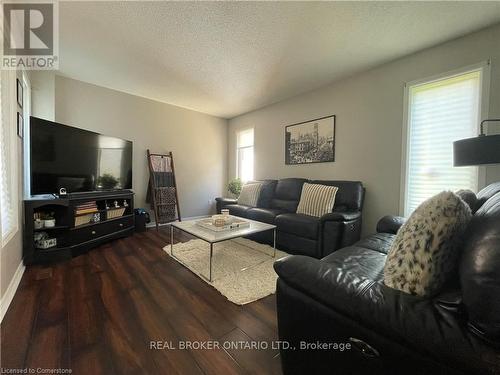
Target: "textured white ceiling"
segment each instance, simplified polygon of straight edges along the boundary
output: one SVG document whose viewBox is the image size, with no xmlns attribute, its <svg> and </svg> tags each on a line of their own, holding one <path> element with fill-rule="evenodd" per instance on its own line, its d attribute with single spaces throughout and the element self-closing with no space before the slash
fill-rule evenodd
<svg viewBox="0 0 500 375">
<path fill-rule="evenodd" d="M 60 2 L 60 72 L 65 76 L 145 97 L 219 116 L 229 118 L 324 85 L 337 79 L 485 27 L 500 21 L 500 2 L 128 2 L 85 2 Z"/>
</svg>

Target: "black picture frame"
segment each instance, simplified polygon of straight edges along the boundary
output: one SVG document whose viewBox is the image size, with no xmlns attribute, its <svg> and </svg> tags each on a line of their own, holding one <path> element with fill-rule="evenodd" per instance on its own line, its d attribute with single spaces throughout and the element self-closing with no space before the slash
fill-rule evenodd
<svg viewBox="0 0 500 375">
<path fill-rule="evenodd" d="M 314 119 L 285 126 L 285 164 L 289 165 L 312 164 L 316 163 L 335 162 L 335 144 L 336 118 L 335 114 Z"/>
<path fill-rule="evenodd" d="M 17 83 L 17 102 L 20 108 L 23 108 L 23 87 L 21 82 L 18 78 L 16 79 Z"/>
<path fill-rule="evenodd" d="M 19 112 L 17 112 L 17 135 L 21 138 L 23 138 L 23 117 L 21 113 Z"/>
</svg>

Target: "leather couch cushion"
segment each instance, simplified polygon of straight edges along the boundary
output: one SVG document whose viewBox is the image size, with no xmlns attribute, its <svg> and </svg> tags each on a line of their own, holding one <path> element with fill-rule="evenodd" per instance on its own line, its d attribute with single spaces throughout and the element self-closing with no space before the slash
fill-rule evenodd
<svg viewBox="0 0 500 375">
<path fill-rule="evenodd" d="M 460 264 L 460 278 L 464 303 L 467 308 L 470 326 L 478 333 L 500 345 L 500 191 L 485 202 L 473 219 L 466 232 L 464 247 Z"/>
<path fill-rule="evenodd" d="M 271 208 L 276 208 L 285 210 L 289 212 L 296 212 L 302 189 L 303 184 L 307 181 L 306 179 L 296 178 L 286 178 L 278 181 L 275 188 L 274 197 L 271 202 Z"/>
<path fill-rule="evenodd" d="M 382 284 L 383 271 L 386 255 L 378 252 L 356 246 L 351 246 L 337 251 L 319 260 L 302 256 L 291 256 L 275 261 L 275 269 L 280 277 L 290 285 L 306 293 L 315 299 L 342 312 L 359 318 L 361 309 L 374 311 L 384 307 L 382 292 L 389 289 Z M 395 293 L 401 293 L 394 290 Z"/>
<path fill-rule="evenodd" d="M 279 243 L 280 248 L 283 248 L 287 253 L 292 254 L 298 254 L 305 255 L 311 257 L 319 258 L 317 242 L 315 239 L 311 239 L 300 236 L 294 234 L 278 231 L 277 234 L 277 243 Z"/>
<path fill-rule="evenodd" d="M 287 212 L 291 213 L 295 213 L 298 205 L 298 201 L 292 200 L 287 200 L 273 199 L 271 202 L 271 206 L 272 208 L 285 210 Z"/>
<path fill-rule="evenodd" d="M 275 222 L 279 230 L 284 232 L 311 239 L 317 239 L 318 235 L 319 225 L 319 218 L 303 214 L 285 213 L 276 217 L 276 221 Z"/>
<path fill-rule="evenodd" d="M 456 192 L 456 193 L 463 201 L 467 203 L 470 208 L 472 213 L 476 212 L 477 204 L 477 198 L 476 194 L 472 191 L 468 189 L 462 189 L 457 191 Z"/>
<path fill-rule="evenodd" d="M 227 210 L 228 208 L 229 210 L 230 215 L 239 216 L 237 217 L 242 217 L 246 218 L 247 216 L 247 211 L 252 208 L 248 206 L 241 205 L 235 204 L 237 205 L 230 205 L 226 206 Z"/>
<path fill-rule="evenodd" d="M 389 233 L 378 233 L 365 237 L 353 245 L 355 246 L 372 250 L 380 252 L 384 254 L 388 253 L 393 242 L 396 236 L 395 234 Z"/>
<path fill-rule="evenodd" d="M 351 246 L 337 251 L 321 260 L 303 256 L 288 256 L 275 262 L 275 269 L 279 276 L 280 280 L 307 296 L 307 301 L 314 300 L 347 317 L 358 325 L 374 331 L 386 338 L 408 346 L 433 357 L 436 361 L 453 363 L 464 367 L 464 373 L 469 369 L 475 369 L 477 373 L 486 367 L 498 366 L 498 353 L 493 347 L 485 345 L 483 341 L 464 329 L 461 318 L 462 313 L 443 305 L 440 300 L 410 295 L 387 287 L 382 283 L 383 271 L 386 256 L 382 253 L 355 246 Z M 311 305 L 311 316 L 313 316 L 316 305 Z M 315 324 L 311 320 L 306 324 Z"/>
<path fill-rule="evenodd" d="M 334 207 L 344 211 L 353 210 L 361 210 L 363 205 L 364 195 L 364 189 L 362 183 L 358 181 L 327 180 L 313 180 L 309 183 L 316 184 L 320 184 L 338 187 L 338 190 L 335 199 L 335 205 Z"/>
<path fill-rule="evenodd" d="M 257 207 L 262 208 L 270 208 L 271 200 L 273 199 L 277 180 L 264 180 L 260 181 L 262 185 L 258 202 Z"/>
<path fill-rule="evenodd" d="M 401 226 L 405 223 L 406 219 L 404 217 L 392 215 L 386 215 L 379 220 L 377 224 L 376 231 L 380 233 L 388 233 L 397 234 L 397 233 Z"/>
<path fill-rule="evenodd" d="M 252 208 L 251 209 L 247 211 L 247 216 L 245 216 L 249 219 L 258 221 L 271 224 L 274 224 L 276 216 L 285 212 L 287 212 L 283 210 L 279 209 L 253 208 Z"/>
<path fill-rule="evenodd" d="M 299 201 L 302 189 L 303 184 L 308 180 L 300 178 L 284 178 L 286 179 L 281 179 L 277 182 L 275 190 L 275 198 L 282 200 L 292 200 Z"/>
</svg>

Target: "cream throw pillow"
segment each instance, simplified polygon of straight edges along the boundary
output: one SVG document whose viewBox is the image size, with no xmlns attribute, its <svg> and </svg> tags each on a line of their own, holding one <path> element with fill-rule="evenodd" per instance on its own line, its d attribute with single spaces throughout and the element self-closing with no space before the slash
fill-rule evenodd
<svg viewBox="0 0 500 375">
<path fill-rule="evenodd" d="M 338 190 L 338 187 L 319 184 L 304 183 L 303 186 L 299 203 L 296 212 L 302 214 L 318 217 L 320 217 L 327 213 L 331 213 L 335 202 L 335 197 Z"/>
<path fill-rule="evenodd" d="M 256 207 L 260 194 L 261 189 L 262 187 L 262 183 L 251 183 L 243 185 L 243 186 L 238 199 L 238 204 L 247 206 L 252 207 Z"/>
<path fill-rule="evenodd" d="M 445 191 L 438 194 L 422 203 L 411 215 L 404 225 L 400 228 L 388 254 L 384 269 L 384 284 L 390 287 L 410 294 L 422 296 L 430 296 L 437 293 L 455 270 L 457 265 L 459 245 L 464 231 L 471 218 L 471 211 L 469 206 L 457 195 L 449 191 Z"/>
</svg>

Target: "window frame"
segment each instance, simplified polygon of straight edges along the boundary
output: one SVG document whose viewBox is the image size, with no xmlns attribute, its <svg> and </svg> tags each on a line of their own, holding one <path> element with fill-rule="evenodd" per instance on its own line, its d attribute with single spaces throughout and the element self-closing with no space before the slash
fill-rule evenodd
<svg viewBox="0 0 500 375">
<path fill-rule="evenodd" d="M 236 177 L 240 179 L 243 183 L 244 182 L 240 175 L 240 150 L 251 148 L 253 149 L 253 159 L 254 159 L 252 175 L 253 175 L 252 180 L 255 176 L 255 128 L 251 127 L 249 128 L 241 129 L 236 132 Z M 240 147 L 239 143 L 240 135 L 241 133 L 250 132 L 248 131 L 252 131 L 252 145 L 250 146 L 242 146 Z"/>
<path fill-rule="evenodd" d="M 490 60 L 482 62 L 449 71 L 421 79 L 407 82 L 404 85 L 403 110 L 401 165 L 400 194 L 399 211 L 400 216 L 409 216 L 406 205 L 408 193 L 407 185 L 409 169 L 408 164 L 409 160 L 410 108 L 410 91 L 412 87 L 430 83 L 476 71 L 481 71 L 481 76 L 479 94 L 480 108 L 478 112 L 478 116 L 476 128 L 478 136 L 480 133 L 480 123 L 481 119 L 487 118 L 489 111 L 490 70 L 491 66 Z M 479 190 L 486 185 L 486 166 L 477 166 L 477 185 Z"/>
<path fill-rule="evenodd" d="M 18 164 L 17 155 L 19 151 L 17 143 L 17 113 L 18 109 L 17 104 L 17 71 L 13 70 L 8 70 L 4 71 L 8 76 L 8 82 L 10 94 L 9 116 L 10 122 L 7 126 L 8 150 L 7 160 L 6 161 L 9 165 L 10 191 L 12 203 L 13 215 L 13 226 L 11 230 L 4 235 L 1 220 L 0 221 L 0 245 L 2 249 L 12 240 L 19 230 L 19 200 L 18 173 Z M 24 99 L 24 89 L 23 91 L 23 101 Z"/>
<path fill-rule="evenodd" d="M 22 173 L 23 179 L 23 193 L 24 199 L 29 199 L 31 196 L 31 180 L 30 157 L 30 128 L 31 104 L 31 82 L 28 74 L 24 71 L 22 71 L 23 100 L 23 106 L 22 110 L 23 116 L 23 137 L 22 141 L 23 147 L 22 151 L 23 167 Z"/>
</svg>

